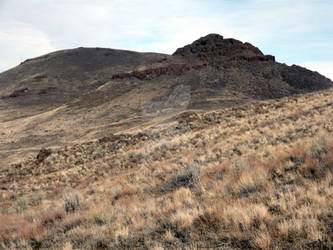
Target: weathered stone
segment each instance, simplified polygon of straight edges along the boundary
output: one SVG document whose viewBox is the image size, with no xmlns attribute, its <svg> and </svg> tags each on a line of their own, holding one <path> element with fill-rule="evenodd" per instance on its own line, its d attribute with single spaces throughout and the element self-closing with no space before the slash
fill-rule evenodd
<svg viewBox="0 0 333 250">
<path fill-rule="evenodd" d="M 45 164 L 50 165 L 54 163 L 57 159 L 59 156 L 58 154 L 51 154 L 44 160 Z"/>
<path fill-rule="evenodd" d="M 52 151 L 49 149 L 42 148 L 39 152 L 36 158 L 37 158 L 37 160 L 39 163 L 44 161 L 46 158 L 52 154 Z"/>
</svg>

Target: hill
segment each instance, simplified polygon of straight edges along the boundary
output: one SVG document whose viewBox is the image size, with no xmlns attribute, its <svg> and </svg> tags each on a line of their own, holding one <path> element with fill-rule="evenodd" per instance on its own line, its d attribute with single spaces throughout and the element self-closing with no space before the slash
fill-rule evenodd
<svg viewBox="0 0 333 250">
<path fill-rule="evenodd" d="M 319 74 L 297 66 L 289 66 L 275 62 L 274 56 L 263 54 L 253 45 L 211 34 L 169 55 L 89 48 L 83 48 L 57 52 L 27 61 L 15 68 L 0 74 L 1 102 L 1 158 L 3 163 L 0 177 L 0 248 L 67 249 L 184 249 L 203 248 L 236 249 L 329 249 L 333 247 L 333 136 L 333 95 L 332 82 Z"/>
<path fill-rule="evenodd" d="M 28 155 L 33 155 L 42 147 L 50 147 L 68 145 L 98 138 L 107 133 L 115 133 L 139 126 L 145 126 L 173 116 L 184 110 L 204 111 L 240 105 L 250 101 L 276 98 L 328 88 L 333 85 L 330 80 L 319 74 L 297 66 L 289 66 L 275 62 L 274 56 L 266 56 L 257 48 L 248 43 L 243 43 L 234 39 L 224 39 L 221 35 L 211 34 L 196 41 L 192 44 L 179 49 L 172 55 L 152 53 L 144 53 L 98 48 L 81 48 L 56 52 L 26 61 L 10 70 L 0 74 L 0 131 L 0 155 L 1 163 L 6 165 L 23 159 Z"/>
<path fill-rule="evenodd" d="M 99 249 L 146 248 L 150 249 L 177 248 L 279 249 L 331 249 L 333 240 L 332 219 L 333 149 L 332 90 L 306 94 L 296 98 L 283 98 L 279 100 L 269 100 L 202 113 L 192 112 L 183 113 L 173 120 L 131 133 L 108 134 L 98 140 L 52 150 L 44 149 L 34 156 L 1 172 L 0 180 L 0 240 L 2 247 L 15 248 L 32 248 Z"/>
</svg>

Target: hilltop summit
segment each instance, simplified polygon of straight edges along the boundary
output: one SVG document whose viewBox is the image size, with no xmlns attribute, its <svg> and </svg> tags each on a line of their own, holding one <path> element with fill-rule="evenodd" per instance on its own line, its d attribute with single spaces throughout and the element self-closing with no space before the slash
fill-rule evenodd
<svg viewBox="0 0 333 250">
<path fill-rule="evenodd" d="M 208 36 L 202 37 L 191 44 L 181 48 L 177 49 L 173 55 L 177 56 L 181 56 L 186 58 L 193 59 L 197 58 L 201 60 L 210 62 L 216 60 L 224 61 L 229 60 L 237 60 L 260 61 L 275 61 L 275 58 L 272 56 L 266 56 L 256 47 L 249 43 L 244 43 L 238 40 L 232 38 L 224 39 L 222 35 L 216 34 L 209 34 Z"/>
</svg>

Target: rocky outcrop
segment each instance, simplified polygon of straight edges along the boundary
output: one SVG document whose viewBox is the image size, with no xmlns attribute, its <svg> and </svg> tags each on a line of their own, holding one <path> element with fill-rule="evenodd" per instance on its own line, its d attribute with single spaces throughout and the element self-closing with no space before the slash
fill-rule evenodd
<svg viewBox="0 0 333 250">
<path fill-rule="evenodd" d="M 149 139 L 149 135 L 148 135 L 144 133 L 139 133 L 137 134 L 132 135 L 130 134 L 116 134 L 118 135 L 112 134 L 108 135 L 98 140 L 98 143 L 114 143 L 118 144 L 123 143 L 127 145 L 133 145 L 137 144 L 141 141 L 144 141 Z"/>
<path fill-rule="evenodd" d="M 199 70 L 207 66 L 206 64 L 197 65 L 179 64 L 171 64 L 166 66 L 154 68 L 138 71 L 126 72 L 114 74 L 112 77 L 112 80 L 119 79 L 126 79 L 134 77 L 140 80 L 150 80 L 158 77 L 162 75 L 180 75 L 191 70 Z"/>
<path fill-rule="evenodd" d="M 11 98 L 13 98 L 26 95 L 28 92 L 28 88 L 21 88 L 23 89 L 19 89 L 12 92 L 9 96 Z"/>
<path fill-rule="evenodd" d="M 212 66 L 218 69 L 220 68 L 219 66 L 223 64 L 223 61 L 215 61 L 215 62 L 199 64 L 192 65 L 188 64 L 171 64 L 166 66 L 154 68 L 138 71 L 124 72 L 118 73 L 113 75 L 111 79 L 113 80 L 120 79 L 122 80 L 132 78 L 136 78 L 140 80 L 151 80 L 156 78 L 162 75 L 180 75 L 191 70 L 200 70 L 208 66 Z M 228 61 L 237 61 L 258 62 L 268 62 L 270 61 L 275 62 L 275 57 L 270 55 L 259 55 L 257 56 L 236 56 L 228 58 Z"/>
<path fill-rule="evenodd" d="M 262 56 L 236 56 L 231 59 L 234 61 L 239 61 L 244 60 L 250 62 L 268 62 L 270 61 L 275 62 L 275 57 L 270 55 L 266 55 Z"/>
<path fill-rule="evenodd" d="M 46 87 L 48 88 L 34 89 L 23 88 L 16 90 L 15 90 L 10 94 L 7 96 L 1 97 L 4 98 L 14 98 L 29 95 L 41 95 L 49 93 L 51 91 L 56 90 L 56 88 L 54 87 Z"/>
<path fill-rule="evenodd" d="M 37 159 L 37 163 L 39 163 L 43 162 L 46 158 L 52 154 L 52 150 L 44 148 L 42 148 L 39 152 L 36 158 Z"/>
<path fill-rule="evenodd" d="M 186 46 L 182 48 L 177 49 L 173 56 L 179 56 L 184 57 L 190 59 L 199 59 L 199 60 L 211 63 L 214 61 L 245 60 L 249 62 L 260 62 L 275 61 L 274 56 L 266 56 L 256 47 L 249 43 L 244 43 L 235 39 L 224 39 L 223 36 L 216 34 L 211 34 L 197 40 L 191 44 Z"/>
<path fill-rule="evenodd" d="M 46 88 L 41 89 L 37 90 L 36 90 L 38 95 L 41 95 L 46 94 L 51 91 L 53 90 L 57 90 L 56 89 L 55 87 L 48 87 Z"/>
<path fill-rule="evenodd" d="M 321 75 L 317 72 L 314 72 L 300 66 L 295 65 L 289 66 L 284 65 L 280 73 L 283 80 L 284 81 L 286 82 L 291 86 L 297 89 L 301 89 L 304 90 L 304 89 L 313 91 L 314 90 L 324 89 L 327 88 L 332 87 L 332 82 L 327 78 Z"/>
</svg>

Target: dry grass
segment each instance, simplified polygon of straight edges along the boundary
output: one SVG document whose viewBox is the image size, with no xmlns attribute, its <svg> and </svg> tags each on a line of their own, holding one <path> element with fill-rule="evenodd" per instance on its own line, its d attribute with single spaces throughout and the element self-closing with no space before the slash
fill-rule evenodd
<svg viewBox="0 0 333 250">
<path fill-rule="evenodd" d="M 151 249 L 180 248 L 188 249 L 199 248 L 310 249 L 314 248 L 328 249 L 333 247 L 333 126 L 332 91 L 301 96 L 296 103 L 286 99 L 251 104 L 238 110 L 226 109 L 200 115 L 200 120 L 190 121 L 181 131 L 167 124 L 158 124 L 146 131 L 147 138 L 143 140 L 125 136 L 115 143 L 106 140 L 79 145 L 56 152 L 60 156 L 50 164 L 43 162 L 38 165 L 31 159 L 21 163 L 16 169 L 2 174 L 0 200 L 0 248 L 100 249 L 145 248 Z M 66 209 L 66 203 L 71 204 L 70 209 Z"/>
</svg>

